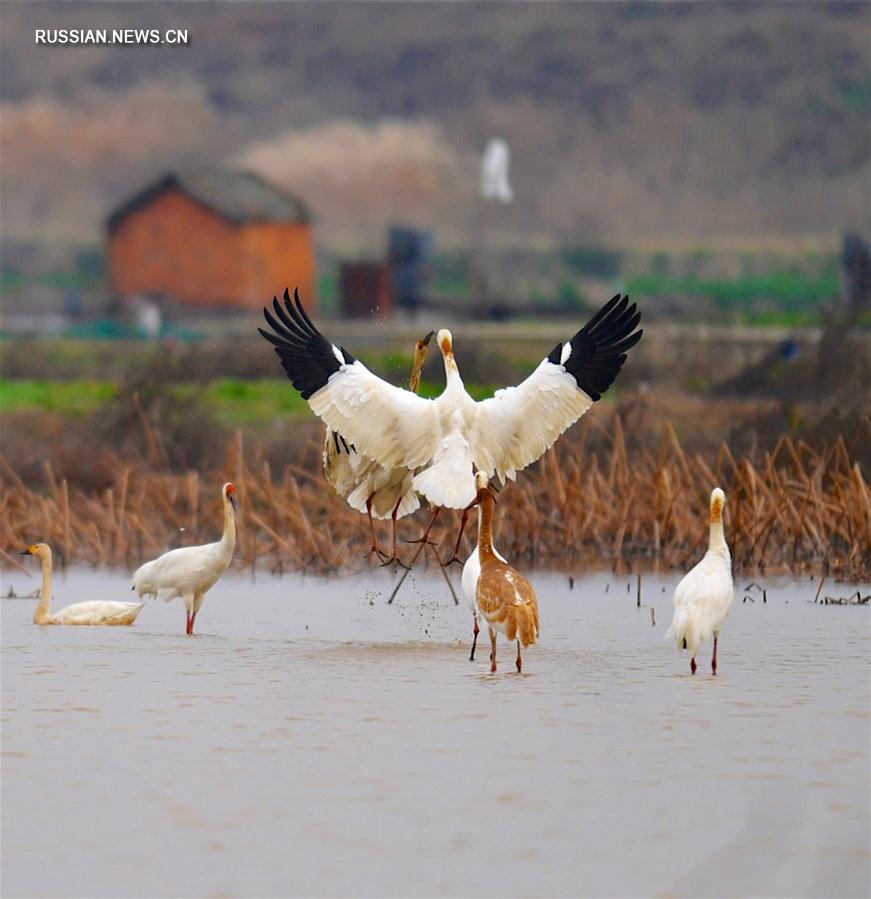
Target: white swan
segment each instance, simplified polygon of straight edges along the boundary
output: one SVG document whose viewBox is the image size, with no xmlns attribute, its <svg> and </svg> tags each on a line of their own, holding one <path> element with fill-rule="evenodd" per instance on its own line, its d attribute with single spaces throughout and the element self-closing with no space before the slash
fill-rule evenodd
<svg viewBox="0 0 871 899">
<path fill-rule="evenodd" d="M 470 655 L 470 661 L 474 661 L 474 657 L 479 630 L 477 596 L 477 586 L 481 571 L 481 565 L 478 542 L 464 565 L 461 580 L 462 593 L 473 613 L 473 642 Z M 488 477 L 482 472 L 476 472 L 476 488 L 479 490 L 488 486 Z M 478 541 L 480 541 L 482 516 L 482 509 L 479 505 L 478 512 Z M 493 553 L 501 562 L 506 562 L 503 556 L 493 546 Z"/>
<path fill-rule="evenodd" d="M 37 543 L 22 551 L 21 555 L 33 555 L 40 559 L 42 567 L 42 582 L 39 601 L 32 621 L 38 625 L 89 625 L 93 626 L 110 625 L 132 625 L 145 603 L 138 603 L 107 601 L 89 601 L 70 605 L 55 613 L 51 613 L 52 585 L 52 551 L 46 543 Z"/>
<path fill-rule="evenodd" d="M 691 673 L 696 674 L 697 666 L 695 657 L 702 642 L 713 636 L 712 672 L 716 675 L 718 640 L 721 628 L 730 610 L 733 600 L 733 583 L 730 551 L 725 539 L 723 526 L 724 492 L 718 487 L 712 491 L 710 501 L 710 525 L 709 548 L 702 560 L 684 576 L 675 589 L 674 598 L 674 617 L 666 636 L 674 636 L 678 651 L 685 649 L 691 654 Z"/>
<path fill-rule="evenodd" d="M 133 587 L 140 596 L 160 596 L 168 602 L 180 596 L 184 601 L 187 612 L 186 634 L 192 635 L 196 616 L 203 603 L 206 593 L 218 580 L 228 568 L 232 560 L 236 539 L 235 513 L 237 506 L 235 485 L 228 482 L 222 487 L 222 495 L 224 514 L 224 526 L 222 538 L 218 542 L 198 546 L 177 548 L 140 567 L 133 575 Z"/>
</svg>

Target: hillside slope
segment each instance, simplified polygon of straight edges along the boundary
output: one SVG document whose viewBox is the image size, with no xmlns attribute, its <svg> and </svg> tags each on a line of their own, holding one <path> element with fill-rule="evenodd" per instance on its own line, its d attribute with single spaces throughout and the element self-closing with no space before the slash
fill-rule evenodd
<svg viewBox="0 0 871 899">
<path fill-rule="evenodd" d="M 217 160 L 250 165 L 303 194 L 318 214 L 323 239 L 361 242 L 395 218 L 437 226 L 445 239 L 468 240 L 474 226 L 478 152 L 489 135 L 502 133 L 512 146 L 512 177 L 518 201 L 502 217 L 506 235 L 595 235 L 614 240 L 644 239 L 654 235 L 713 237 L 741 233 L 830 236 L 846 227 L 869 229 L 871 149 L 867 124 L 871 103 L 871 5 L 864 3 L 741 4 L 551 3 L 29 4 L 4 1 L 0 61 L 2 85 L 2 198 L 5 233 L 24 238 L 95 240 L 107 209 L 162 169 Z M 188 47 L 34 47 L 34 27 L 187 27 L 192 40 Z"/>
</svg>

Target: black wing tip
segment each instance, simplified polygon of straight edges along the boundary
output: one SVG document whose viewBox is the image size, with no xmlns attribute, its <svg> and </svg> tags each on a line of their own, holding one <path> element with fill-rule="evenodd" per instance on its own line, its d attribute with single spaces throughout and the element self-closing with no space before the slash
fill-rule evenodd
<svg viewBox="0 0 871 899">
<path fill-rule="evenodd" d="M 274 346 L 279 346 L 281 343 L 281 338 L 275 334 L 271 332 L 267 331 L 260 327 L 258 327 L 257 330 L 260 334 L 260 335 Z"/>
<path fill-rule="evenodd" d="M 283 295 L 284 305 L 274 295 L 270 309 L 268 303 L 263 309 L 263 314 L 270 331 L 258 326 L 259 334 L 273 346 L 290 381 L 306 400 L 323 387 L 332 375 L 338 371 L 341 365 L 334 348 L 314 326 L 300 303 L 298 289 L 294 289 L 292 302 L 289 288 L 285 288 Z M 352 364 L 356 361 L 344 348 L 341 352 L 346 364 Z"/>
<path fill-rule="evenodd" d="M 617 294 L 598 310 L 585 326 L 571 340 L 571 353 L 565 363 L 565 368 L 574 378 L 579 388 L 589 395 L 595 403 L 611 387 L 627 358 L 627 352 L 639 342 L 643 334 L 643 329 L 635 330 L 641 319 L 641 312 L 635 303 L 630 304 L 628 294 Z M 561 345 L 557 345 L 547 359 L 558 364 L 561 357 Z"/>
</svg>

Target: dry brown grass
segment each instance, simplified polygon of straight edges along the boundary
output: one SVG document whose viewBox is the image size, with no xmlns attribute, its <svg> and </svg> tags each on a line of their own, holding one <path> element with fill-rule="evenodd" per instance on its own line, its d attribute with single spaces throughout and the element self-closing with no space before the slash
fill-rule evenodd
<svg viewBox="0 0 871 899">
<path fill-rule="evenodd" d="M 497 546 L 515 563 L 526 566 L 612 567 L 621 571 L 650 566 L 684 569 L 699 559 L 707 543 L 707 501 L 712 485 L 722 485 L 727 494 L 726 522 L 736 573 L 815 573 L 852 581 L 871 580 L 871 498 L 859 464 L 853 461 L 842 438 L 820 453 L 785 436 L 756 463 L 733 457 L 725 443 L 713 457 L 686 453 L 668 424 L 656 449 L 628 450 L 618 416 L 606 426 L 594 422 L 563 439 L 540 463 L 500 492 L 497 509 Z M 33 491 L 0 457 L 0 546 L 11 555 L 38 539 L 51 543 L 64 563 L 133 567 L 173 546 L 216 539 L 220 524 L 219 489 L 227 477 L 237 484 L 242 505 L 236 563 L 241 569 L 334 571 L 362 566 L 369 539 L 365 518 L 347 507 L 322 479 L 318 447 L 312 444 L 298 464 L 272 471 L 261 448 L 248 448 L 239 433 L 227 447 L 222 468 L 209 474 L 161 472 L 159 463 L 118 464 L 111 486 L 98 493 L 71 488 L 46 465 L 44 491 Z M 445 554 L 455 538 L 458 516 L 445 516 L 439 536 Z M 402 522 L 402 535 L 414 537 L 429 514 L 422 509 L 416 522 Z M 464 538 L 464 552 L 472 546 L 471 533 Z M 386 541 L 389 530 L 382 523 L 380 533 Z"/>
</svg>

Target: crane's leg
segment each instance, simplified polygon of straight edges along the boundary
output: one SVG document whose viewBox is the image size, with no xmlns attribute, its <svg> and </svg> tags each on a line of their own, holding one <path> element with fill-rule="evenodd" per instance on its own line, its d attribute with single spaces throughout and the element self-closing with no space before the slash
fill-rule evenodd
<svg viewBox="0 0 871 899">
<path fill-rule="evenodd" d="M 473 622 L 473 643 L 471 649 L 470 657 L 469 661 L 474 661 L 475 652 L 479 630 L 477 614 L 475 611 Z"/>
<path fill-rule="evenodd" d="M 694 676 L 697 670 L 697 664 L 694 656 L 691 659 L 691 672 Z"/>
<path fill-rule="evenodd" d="M 374 552 L 381 560 L 386 558 L 384 554 L 380 549 L 378 545 L 374 527 L 374 523 L 371 512 L 371 509 L 373 497 L 371 495 L 366 502 L 366 507 L 372 540 L 372 545 L 367 555 L 367 556 L 371 556 Z"/>
<path fill-rule="evenodd" d="M 427 527 L 423 534 L 420 538 L 404 541 L 410 543 L 419 543 L 425 546 L 428 541 L 429 534 L 440 512 L 442 507 L 437 506 Z M 414 557 L 415 561 L 419 554 L 420 550 Z"/>
<path fill-rule="evenodd" d="M 382 563 L 382 567 L 394 563 L 408 570 L 409 566 L 405 565 L 398 557 L 396 523 L 398 510 L 403 497 L 399 498 L 391 514 L 392 530 L 392 557 Z"/>
<path fill-rule="evenodd" d="M 189 629 L 188 633 L 192 635 L 194 631 L 194 627 L 196 616 L 204 601 L 204 594 L 202 593 L 194 595 L 192 612 L 189 623 Z"/>
<path fill-rule="evenodd" d="M 713 640 L 712 672 L 712 674 L 716 675 L 717 669 L 717 656 L 718 640 L 718 636 L 719 635 L 715 634 Z"/>
<path fill-rule="evenodd" d="M 404 541 L 410 543 L 419 543 L 419 546 L 402 576 L 388 599 L 388 604 L 392 604 L 399 591 L 418 558 L 430 541 L 428 539 L 428 535 L 442 507 L 436 507 L 431 520 L 422 538 Z"/>
<path fill-rule="evenodd" d="M 489 628 L 489 634 L 491 642 L 491 652 L 490 656 L 491 664 L 491 673 L 495 673 L 497 670 L 496 655 L 496 641 L 497 637 L 496 632 L 493 628 Z"/>
<path fill-rule="evenodd" d="M 455 605 L 459 605 L 459 601 L 450 578 L 446 570 L 446 565 L 442 561 L 438 551 L 438 547 L 436 543 L 432 541 L 429 541 L 429 545 L 433 547 L 433 552 L 439 565 L 439 570 L 443 577 L 448 587 L 453 599 Z"/>
<path fill-rule="evenodd" d="M 455 562 L 463 565 L 463 561 L 459 558 L 458 554 L 462 538 L 468 519 L 471 510 L 468 507 L 463 510 L 459 532 L 452 557 L 444 564 L 449 565 Z"/>
<path fill-rule="evenodd" d="M 517 646 L 516 669 L 519 674 L 522 670 L 521 646 L 520 641 L 518 638 L 517 642 Z"/>
<path fill-rule="evenodd" d="M 194 596 L 190 594 L 183 597 L 186 609 L 187 620 L 186 623 L 186 634 L 190 636 L 193 632 L 193 616 L 194 618 L 193 608 Z"/>
</svg>

